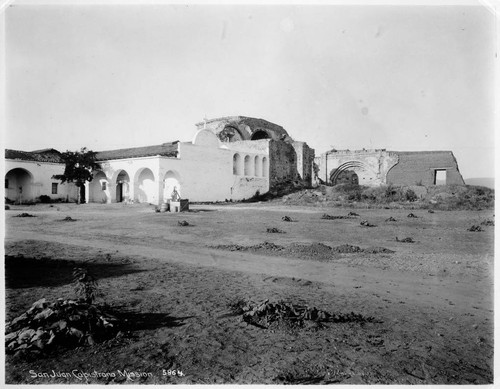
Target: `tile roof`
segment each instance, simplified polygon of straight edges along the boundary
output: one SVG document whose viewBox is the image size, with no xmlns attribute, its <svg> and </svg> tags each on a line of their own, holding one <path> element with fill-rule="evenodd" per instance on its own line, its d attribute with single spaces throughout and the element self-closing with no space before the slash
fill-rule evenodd
<svg viewBox="0 0 500 389">
<path fill-rule="evenodd" d="M 161 144 L 162 145 L 140 147 L 111 150 L 97 152 L 96 158 L 98 162 L 99 161 L 119 159 L 136 158 L 140 157 L 155 156 L 157 155 L 169 157 L 177 157 L 178 151 L 178 141 L 174 142 Z"/>
<path fill-rule="evenodd" d="M 159 156 L 173 157 L 177 157 L 178 153 L 178 141 L 166 143 L 160 145 L 139 147 L 102 151 L 96 153 L 96 157 L 97 161 L 102 161 L 120 159 L 134 158 L 161 155 Z M 28 152 L 26 151 L 7 149 L 5 151 L 5 158 L 8 159 L 41 162 L 64 163 L 61 157 L 61 153 L 54 149 L 46 149 Z"/>
<path fill-rule="evenodd" d="M 36 151 L 29 152 L 17 150 L 7 149 L 5 151 L 5 159 L 12 159 L 28 161 L 41 162 L 64 163 L 61 157 L 61 153 L 54 149 L 47 149 Z"/>
</svg>

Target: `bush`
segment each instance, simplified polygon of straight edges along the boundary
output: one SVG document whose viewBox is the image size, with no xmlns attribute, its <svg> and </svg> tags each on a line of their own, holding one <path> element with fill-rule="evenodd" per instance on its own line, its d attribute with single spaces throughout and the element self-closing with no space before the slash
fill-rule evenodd
<svg viewBox="0 0 500 389">
<path fill-rule="evenodd" d="M 411 189 L 407 189 L 406 194 L 405 192 L 406 199 L 407 201 L 412 202 L 419 200 L 415 192 Z"/>
<path fill-rule="evenodd" d="M 39 195 L 39 199 L 41 203 L 50 203 L 51 201 L 51 200 L 50 196 L 46 195 L 41 195 L 40 197 Z"/>
</svg>

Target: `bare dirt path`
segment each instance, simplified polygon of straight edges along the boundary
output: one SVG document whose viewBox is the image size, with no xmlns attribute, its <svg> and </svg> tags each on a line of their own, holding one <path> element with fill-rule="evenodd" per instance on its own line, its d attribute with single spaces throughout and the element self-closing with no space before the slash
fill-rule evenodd
<svg viewBox="0 0 500 389">
<path fill-rule="evenodd" d="M 406 301 L 423 306 L 427 305 L 436 309 L 446 308 L 459 302 L 453 310 L 460 313 L 473 312 L 478 309 L 491 310 L 493 306 L 493 295 L 483 293 L 488 289 L 492 290 L 493 284 L 485 281 L 465 284 L 452 277 L 433 275 L 424 275 L 416 280 L 414 275 L 397 271 L 372 268 L 358 268 L 339 263 L 329 263 L 254 254 L 230 252 L 187 246 L 181 250 L 132 245 L 122 242 L 119 247 L 115 243 L 96 238 L 92 240 L 92 248 L 117 252 L 122 255 L 130 255 L 138 257 L 160 259 L 166 262 L 176 262 L 218 268 L 231 271 L 246 272 L 268 276 L 295 278 L 324 283 L 326 287 L 344 289 L 359 284 L 359 289 L 363 288 L 374 293 L 387 293 L 387 288 L 391 289 L 391 293 Z M 37 234 L 37 240 L 88 247 L 88 240 L 61 236 Z M 18 232 L 15 238 L 6 237 L 6 243 L 32 239 L 32 234 Z"/>
</svg>

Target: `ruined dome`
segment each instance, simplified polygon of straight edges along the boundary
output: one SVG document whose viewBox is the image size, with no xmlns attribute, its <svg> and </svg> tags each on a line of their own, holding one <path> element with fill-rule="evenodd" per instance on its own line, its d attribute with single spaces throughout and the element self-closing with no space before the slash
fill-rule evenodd
<svg viewBox="0 0 500 389">
<path fill-rule="evenodd" d="M 280 140 L 292 140 L 285 129 L 280 126 L 262 119 L 253 118 L 241 116 L 231 116 L 227 117 L 206 120 L 196 124 L 198 130 L 204 129 L 208 129 L 215 133 L 222 142 L 229 142 L 255 140 L 267 139 Z"/>
</svg>

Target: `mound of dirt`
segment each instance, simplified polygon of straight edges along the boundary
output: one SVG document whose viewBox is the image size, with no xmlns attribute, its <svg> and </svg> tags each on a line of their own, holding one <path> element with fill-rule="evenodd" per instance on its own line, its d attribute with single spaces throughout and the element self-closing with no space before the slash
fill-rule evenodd
<svg viewBox="0 0 500 389">
<path fill-rule="evenodd" d="M 323 214 L 321 218 L 322 219 L 329 220 L 346 219 L 350 219 L 354 218 L 354 216 L 350 216 L 334 215 Z"/>
<path fill-rule="evenodd" d="M 288 251 L 294 254 L 299 254 L 304 257 L 330 256 L 332 252 L 332 248 L 329 246 L 322 243 L 313 243 L 308 245 L 300 244 L 294 244 L 289 247 Z"/>
<path fill-rule="evenodd" d="M 477 225 L 472 225 L 469 229 L 468 227 L 468 231 L 473 232 L 480 232 L 484 230 L 479 226 Z"/>
<path fill-rule="evenodd" d="M 376 322 L 375 317 L 367 317 L 352 312 L 347 314 L 337 313 L 331 313 L 312 307 L 290 303 L 285 301 L 271 302 L 268 300 L 258 303 L 248 302 L 241 300 L 229 305 L 235 314 L 242 315 L 243 320 L 252 325 L 265 329 L 290 330 L 298 330 L 310 328 L 320 329 L 325 327 L 321 323 L 359 323 Z"/>
<path fill-rule="evenodd" d="M 178 225 L 181 226 L 187 226 L 191 225 L 186 221 L 184 220 L 182 221 L 178 221 Z"/>
<path fill-rule="evenodd" d="M 32 215 L 28 213 L 22 213 L 15 216 L 16 217 L 37 217 L 34 215 Z"/>
<path fill-rule="evenodd" d="M 285 231 L 279 229 L 274 227 L 270 228 L 267 228 L 267 233 L 285 233 Z"/>
<path fill-rule="evenodd" d="M 375 246 L 373 247 L 371 247 L 364 249 L 365 254 L 366 253 L 377 254 L 381 254 L 386 253 L 388 254 L 396 252 L 394 251 L 383 247 Z"/>
<path fill-rule="evenodd" d="M 78 220 L 74 219 L 69 216 L 67 216 L 67 217 L 61 220 L 61 221 L 74 222 Z"/>
<path fill-rule="evenodd" d="M 345 244 L 333 248 L 332 250 L 338 253 L 354 253 L 363 252 L 364 250 L 358 246 L 348 245 L 350 244 Z"/>
<path fill-rule="evenodd" d="M 279 251 L 284 250 L 284 247 L 279 245 L 273 244 L 275 243 L 264 241 L 266 242 L 252 246 L 249 247 L 250 250 L 258 250 L 275 251 Z"/>
<path fill-rule="evenodd" d="M 293 222 L 297 221 L 288 216 L 284 216 L 283 218 L 282 216 L 282 221 L 289 222 Z"/>
<path fill-rule="evenodd" d="M 112 337 L 116 331 L 117 320 L 113 316 L 106 314 L 93 305 L 80 301 L 59 299 L 54 302 L 47 302 L 44 298 L 35 302 L 30 309 L 7 324 L 5 330 L 5 344 L 7 353 L 14 353 L 19 352 L 25 354 L 33 353 L 37 354 L 50 349 L 57 345 L 67 347 L 74 347 L 84 345 L 92 345 L 96 342 Z"/>
<path fill-rule="evenodd" d="M 233 251 L 247 251 L 262 252 L 284 256 L 297 257 L 302 259 L 327 260 L 332 260 L 338 258 L 338 254 L 369 253 L 369 254 L 390 253 L 394 253 L 394 251 L 381 247 L 372 247 L 365 249 L 357 246 L 346 244 L 340 245 L 335 247 L 331 247 L 322 243 L 315 243 L 307 244 L 295 243 L 287 247 L 268 242 L 264 242 L 259 244 L 251 246 L 231 245 L 225 245 L 211 246 L 212 248 Z"/>
<path fill-rule="evenodd" d="M 407 243 L 414 243 L 416 242 L 412 239 L 414 238 L 408 237 L 402 239 L 398 239 L 400 238 L 396 237 L 396 241 L 398 242 Z"/>
<path fill-rule="evenodd" d="M 387 222 L 396 222 L 397 220 L 391 216 L 391 217 L 388 218 L 384 221 Z"/>
<path fill-rule="evenodd" d="M 495 225 L 494 221 L 490 220 L 486 220 L 482 222 L 481 221 L 481 225 L 488 226 L 493 226 Z"/>
<path fill-rule="evenodd" d="M 376 225 L 370 223 L 366 220 L 362 220 L 364 221 L 361 221 L 360 225 L 366 227 L 376 227 Z"/>
</svg>

